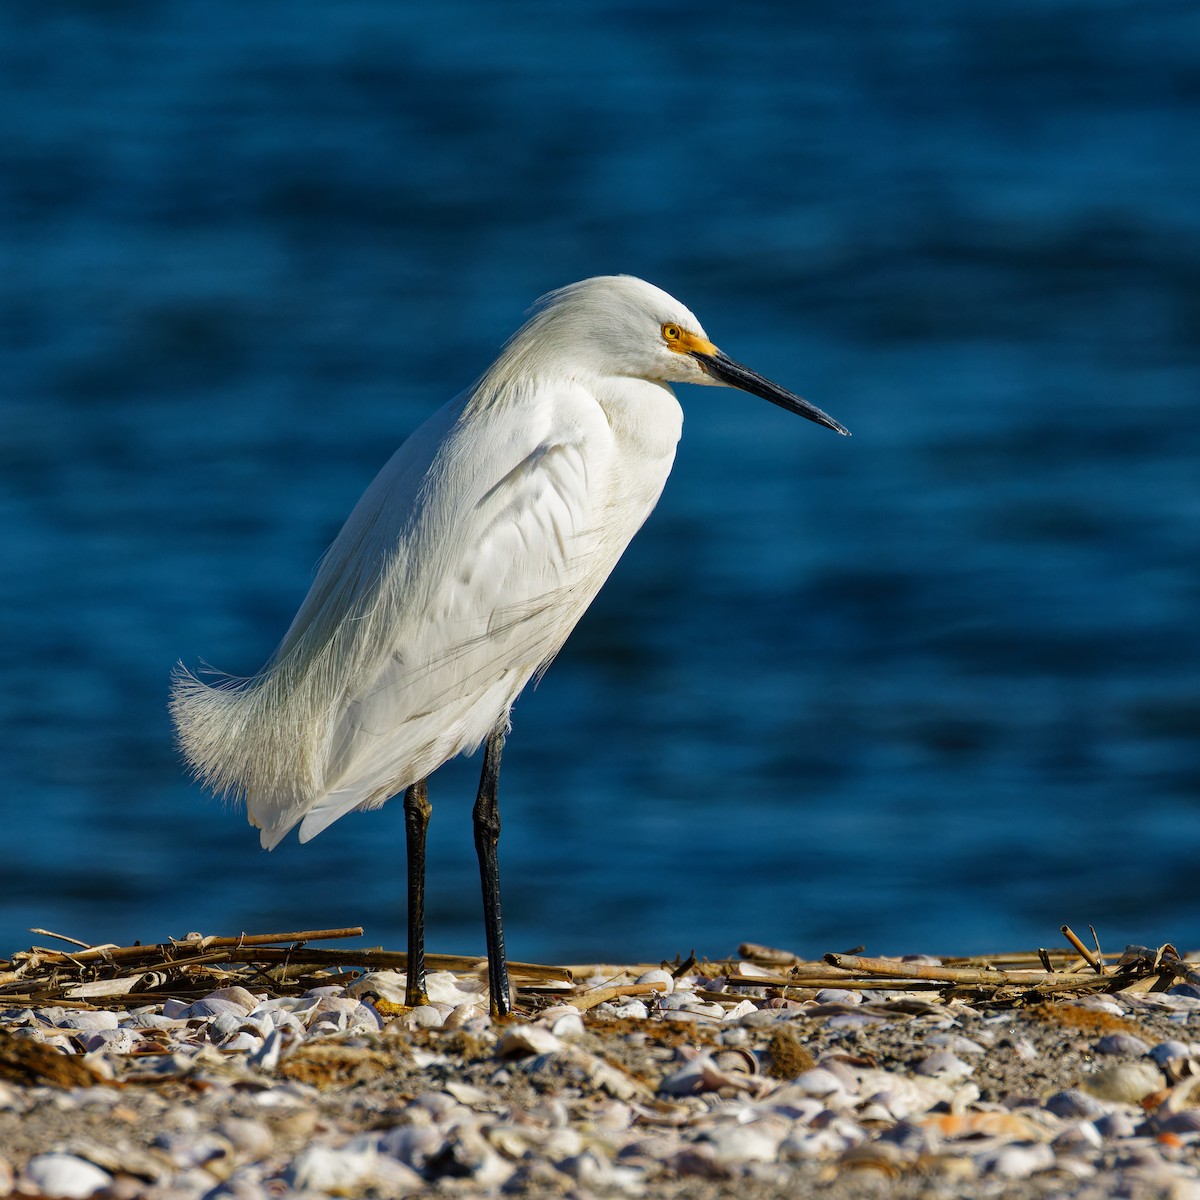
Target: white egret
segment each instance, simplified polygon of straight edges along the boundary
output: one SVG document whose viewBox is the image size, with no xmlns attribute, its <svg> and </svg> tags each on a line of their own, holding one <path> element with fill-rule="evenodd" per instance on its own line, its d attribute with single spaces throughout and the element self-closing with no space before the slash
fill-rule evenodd
<svg viewBox="0 0 1200 1200">
<path fill-rule="evenodd" d="M 427 777 L 453 756 L 486 746 L 473 820 L 482 881 L 492 1011 L 510 1011 L 496 852 L 500 827 L 496 784 L 511 708 L 519 693 L 554 657 L 657 502 L 672 466 L 683 415 L 669 383 L 717 384 L 748 391 L 844 435 L 848 431 L 819 409 L 728 358 L 710 341 L 693 313 L 662 290 L 631 276 L 590 278 L 546 295 L 479 381 L 432 415 L 404 442 L 368 488 L 320 564 L 314 583 L 277 650 L 258 674 L 246 679 L 220 677 L 212 687 L 181 667 L 174 676 L 171 705 L 180 744 L 195 775 L 209 788 L 242 799 L 265 848 L 271 849 L 296 825 L 303 843 L 352 810 L 373 809 L 403 791 L 408 861 L 408 1003 L 425 1001 L 423 932 Z"/>
</svg>

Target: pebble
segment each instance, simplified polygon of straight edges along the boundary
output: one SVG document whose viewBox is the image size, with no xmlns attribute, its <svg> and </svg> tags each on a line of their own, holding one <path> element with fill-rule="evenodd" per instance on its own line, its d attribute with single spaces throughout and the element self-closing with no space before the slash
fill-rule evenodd
<svg viewBox="0 0 1200 1200">
<path fill-rule="evenodd" d="M 886 1194 L 895 1180 L 919 1172 L 930 1195 L 998 1195 L 1018 1186 L 1094 1198 L 1115 1194 L 1200 1200 L 1200 1000 L 1188 995 L 1094 996 L 1075 1005 L 1099 1014 L 1092 1032 L 1037 1023 L 1012 1010 L 985 1013 L 923 994 L 823 988 L 810 999 L 793 999 L 655 968 L 636 978 L 656 993 L 614 998 L 585 1014 L 566 1002 L 546 1008 L 535 1018 L 492 1024 L 477 978 L 431 975 L 430 1004 L 391 1015 L 406 990 L 403 974 L 375 971 L 350 985 L 317 987 L 304 996 L 270 999 L 239 986 L 134 1010 L 0 1009 L 0 1028 L 41 1049 L 86 1056 L 97 1077 L 91 1086 L 51 1088 L 0 1077 L 0 1110 L 34 1120 L 40 1112 L 111 1114 L 115 1135 L 102 1146 L 67 1137 L 26 1158 L 0 1148 L 0 1194 L 171 1200 L 261 1200 L 280 1195 L 401 1197 L 418 1193 L 654 1196 L 688 1178 L 699 1196 L 739 1193 L 808 1194 L 843 1173 L 857 1194 Z M 1105 1013 L 1146 1030 L 1102 1033 Z M 806 1051 L 789 1055 L 770 1048 L 776 1037 Z M 1020 1091 L 1008 1079 L 1058 1080 Z M 153 1081 L 188 1080 L 186 1096 Z M 605 1021 L 620 1017 L 631 1027 L 607 1035 Z"/>
<path fill-rule="evenodd" d="M 1095 1051 L 1100 1054 L 1134 1057 L 1146 1055 L 1150 1052 L 1151 1047 L 1142 1038 L 1126 1033 L 1119 1033 L 1103 1036 L 1095 1045 Z"/>
<path fill-rule="evenodd" d="M 1149 1055 L 1161 1068 L 1174 1059 L 1195 1057 L 1200 1058 L 1200 1047 L 1189 1045 L 1177 1040 L 1171 1039 L 1154 1045 L 1149 1051 Z"/>
</svg>

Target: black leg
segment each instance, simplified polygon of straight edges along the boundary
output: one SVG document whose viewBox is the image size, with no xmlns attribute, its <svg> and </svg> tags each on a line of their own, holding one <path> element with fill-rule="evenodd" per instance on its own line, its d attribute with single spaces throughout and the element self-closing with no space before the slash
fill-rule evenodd
<svg viewBox="0 0 1200 1200">
<path fill-rule="evenodd" d="M 429 1004 L 426 985 L 424 945 L 424 903 L 426 848 L 426 834 L 431 811 L 425 780 L 420 780 L 405 791 L 404 802 L 408 873 L 408 939 L 406 1004 L 412 1007 Z"/>
<path fill-rule="evenodd" d="M 473 813 L 474 834 L 482 882 L 488 962 L 488 972 L 492 1016 L 505 1017 L 511 1010 L 510 992 L 503 933 L 497 851 L 500 829 L 497 789 L 501 758 L 507 727 L 506 713 L 487 737 L 479 791 Z"/>
</svg>

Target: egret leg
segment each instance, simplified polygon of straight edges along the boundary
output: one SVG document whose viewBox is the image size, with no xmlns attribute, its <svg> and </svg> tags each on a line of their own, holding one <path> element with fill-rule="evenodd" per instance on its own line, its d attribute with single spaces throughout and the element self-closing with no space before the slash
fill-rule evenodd
<svg viewBox="0 0 1200 1200">
<path fill-rule="evenodd" d="M 497 849 L 501 825 L 500 821 L 497 790 L 501 758 L 508 722 L 506 713 L 489 734 L 486 740 L 481 780 L 473 815 L 475 844 L 479 861 L 483 894 L 491 1011 L 494 1017 L 506 1016 L 511 1010 L 510 992 L 503 933 Z"/>
<path fill-rule="evenodd" d="M 408 875 L 408 939 L 406 1004 L 411 1007 L 429 1004 L 426 988 L 424 941 L 424 903 L 427 829 L 431 812 L 424 778 L 410 786 L 404 794 L 404 805 Z"/>
</svg>

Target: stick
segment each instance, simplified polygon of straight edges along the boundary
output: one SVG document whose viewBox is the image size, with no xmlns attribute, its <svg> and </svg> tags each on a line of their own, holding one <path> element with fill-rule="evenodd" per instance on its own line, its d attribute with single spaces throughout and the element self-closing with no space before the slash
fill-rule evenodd
<svg viewBox="0 0 1200 1200">
<path fill-rule="evenodd" d="M 34 952 L 43 963 L 61 965 L 66 963 L 77 964 L 96 961 L 109 962 L 129 961 L 152 955 L 167 956 L 174 950 L 186 953 L 190 950 L 205 951 L 227 947 L 240 947 L 321 940 L 343 937 L 358 937 L 363 935 L 362 926 L 349 928 L 260 935 L 239 935 L 235 937 L 206 937 L 190 941 L 185 939 L 125 947 L 99 946 L 75 952 L 68 952 L 35 948 Z"/>
<path fill-rule="evenodd" d="M 958 968 L 916 963 L 903 963 L 894 961 L 830 953 L 825 956 L 825 963 L 845 970 L 894 979 L 934 980 L 950 983 L 980 984 L 991 986 L 1010 984 L 1027 986 L 1044 981 L 1050 977 L 1045 971 Z"/>
<path fill-rule="evenodd" d="M 563 1002 L 583 1012 L 611 999 L 624 996 L 635 996 L 666 991 L 666 981 L 654 981 L 649 983 L 605 986 L 592 989 L 576 997 L 566 997 Z"/>
<path fill-rule="evenodd" d="M 91 948 L 91 944 L 45 929 L 35 927 L 28 930 L 32 934 L 54 938 L 86 949 Z"/>
<path fill-rule="evenodd" d="M 1086 962 L 1099 974 L 1104 975 L 1103 963 L 1098 960 L 1093 952 L 1087 948 L 1068 925 L 1064 924 L 1060 927 L 1063 934 Z"/>
</svg>

